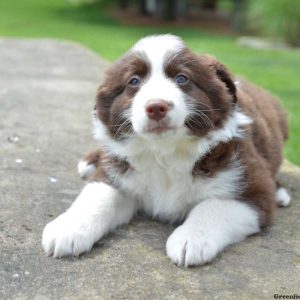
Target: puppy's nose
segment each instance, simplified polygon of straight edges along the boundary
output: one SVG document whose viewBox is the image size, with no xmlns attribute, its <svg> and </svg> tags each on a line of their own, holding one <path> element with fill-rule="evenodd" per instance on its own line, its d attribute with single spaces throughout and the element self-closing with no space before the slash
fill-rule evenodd
<svg viewBox="0 0 300 300">
<path fill-rule="evenodd" d="M 170 109 L 170 105 L 167 101 L 163 100 L 151 100 L 146 104 L 145 108 L 147 116 L 151 119 L 158 121 L 162 120 Z"/>
</svg>

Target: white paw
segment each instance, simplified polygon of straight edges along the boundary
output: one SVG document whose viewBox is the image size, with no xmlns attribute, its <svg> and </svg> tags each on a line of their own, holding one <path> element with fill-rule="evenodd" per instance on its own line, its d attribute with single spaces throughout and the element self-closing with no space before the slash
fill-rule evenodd
<svg viewBox="0 0 300 300">
<path fill-rule="evenodd" d="M 276 193 L 276 202 L 278 206 L 285 207 L 289 205 L 291 200 L 291 198 L 286 189 L 284 188 L 279 188 Z"/>
<path fill-rule="evenodd" d="M 92 175 L 96 170 L 96 168 L 94 164 L 88 164 L 88 162 L 83 160 L 79 161 L 77 168 L 79 174 L 83 179 Z"/>
<path fill-rule="evenodd" d="M 167 254 L 172 261 L 174 263 L 180 266 L 189 267 L 187 266 L 201 265 L 211 261 L 218 253 L 218 248 L 216 242 L 210 238 L 201 233 L 198 228 L 193 228 L 186 226 L 182 225 L 177 228 L 171 235 L 168 239 L 166 246 Z"/>
<path fill-rule="evenodd" d="M 46 225 L 43 232 L 42 244 L 45 252 L 50 256 L 60 258 L 60 257 L 72 255 L 77 256 L 82 253 L 88 251 L 92 248 L 93 244 L 93 236 L 89 233 L 87 224 L 79 224 L 78 219 L 66 212 L 58 217 L 54 220 Z"/>
</svg>

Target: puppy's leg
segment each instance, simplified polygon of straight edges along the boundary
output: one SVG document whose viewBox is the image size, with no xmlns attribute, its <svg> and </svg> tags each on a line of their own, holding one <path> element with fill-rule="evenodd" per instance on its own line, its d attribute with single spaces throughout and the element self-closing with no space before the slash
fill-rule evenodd
<svg viewBox="0 0 300 300">
<path fill-rule="evenodd" d="M 231 244 L 236 243 L 244 239 L 249 235 L 259 232 L 259 226 L 258 213 L 247 204 L 233 200 L 220 200 L 216 199 L 203 201 L 193 208 L 185 222 L 175 230 L 168 239 L 166 246 L 167 254 L 175 264 L 187 267 L 193 265 L 197 265 L 204 264 L 210 261 L 227 246 Z"/>
<path fill-rule="evenodd" d="M 291 198 L 287 190 L 284 188 L 279 180 L 277 180 L 275 181 L 277 189 L 276 191 L 275 198 L 277 206 L 281 207 L 285 207 L 289 206 L 290 202 L 291 202 Z"/>
<path fill-rule="evenodd" d="M 78 163 L 77 168 L 79 174 L 82 179 L 86 179 L 93 175 L 95 173 L 98 166 L 100 162 L 102 155 L 102 151 L 100 150 L 94 150 L 85 155 Z"/>
<path fill-rule="evenodd" d="M 281 187 L 277 189 L 276 194 L 276 204 L 280 207 L 285 207 L 289 206 L 290 202 L 291 202 L 291 198 L 286 189 L 282 187 Z"/>
<path fill-rule="evenodd" d="M 89 251 L 95 242 L 119 225 L 129 222 L 135 212 L 136 206 L 133 200 L 126 199 L 116 190 L 107 184 L 94 182 L 87 184 L 70 208 L 54 220 L 46 225 L 43 234 L 42 244 L 46 253 L 55 257 L 60 257 L 70 255 L 78 255 L 83 252 Z"/>
</svg>

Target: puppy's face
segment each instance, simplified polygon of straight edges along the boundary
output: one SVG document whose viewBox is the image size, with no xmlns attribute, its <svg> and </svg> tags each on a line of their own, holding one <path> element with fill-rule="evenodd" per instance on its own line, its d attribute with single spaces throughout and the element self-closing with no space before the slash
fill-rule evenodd
<svg viewBox="0 0 300 300">
<path fill-rule="evenodd" d="M 96 109 L 96 115 L 105 126 L 114 139 L 121 140 L 133 135 L 163 137 L 167 135 L 186 134 L 200 136 L 205 136 L 209 131 L 219 128 L 227 118 L 231 111 L 236 98 L 235 93 L 235 86 L 225 67 L 210 56 L 193 54 L 178 37 L 168 35 L 163 36 L 153 36 L 142 39 L 120 60 L 111 67 L 103 84 L 99 89 L 97 96 Z"/>
</svg>

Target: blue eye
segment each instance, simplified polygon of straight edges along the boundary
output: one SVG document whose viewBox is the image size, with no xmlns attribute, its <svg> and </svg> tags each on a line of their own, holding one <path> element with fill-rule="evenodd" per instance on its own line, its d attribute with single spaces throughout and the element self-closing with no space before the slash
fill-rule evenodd
<svg viewBox="0 0 300 300">
<path fill-rule="evenodd" d="M 185 75 L 180 74 L 176 76 L 175 81 L 177 84 L 182 85 L 186 83 L 187 83 L 188 79 Z"/>
<path fill-rule="evenodd" d="M 133 86 L 137 86 L 140 85 L 141 82 L 139 78 L 136 77 L 132 78 L 129 82 L 129 84 Z"/>
</svg>

